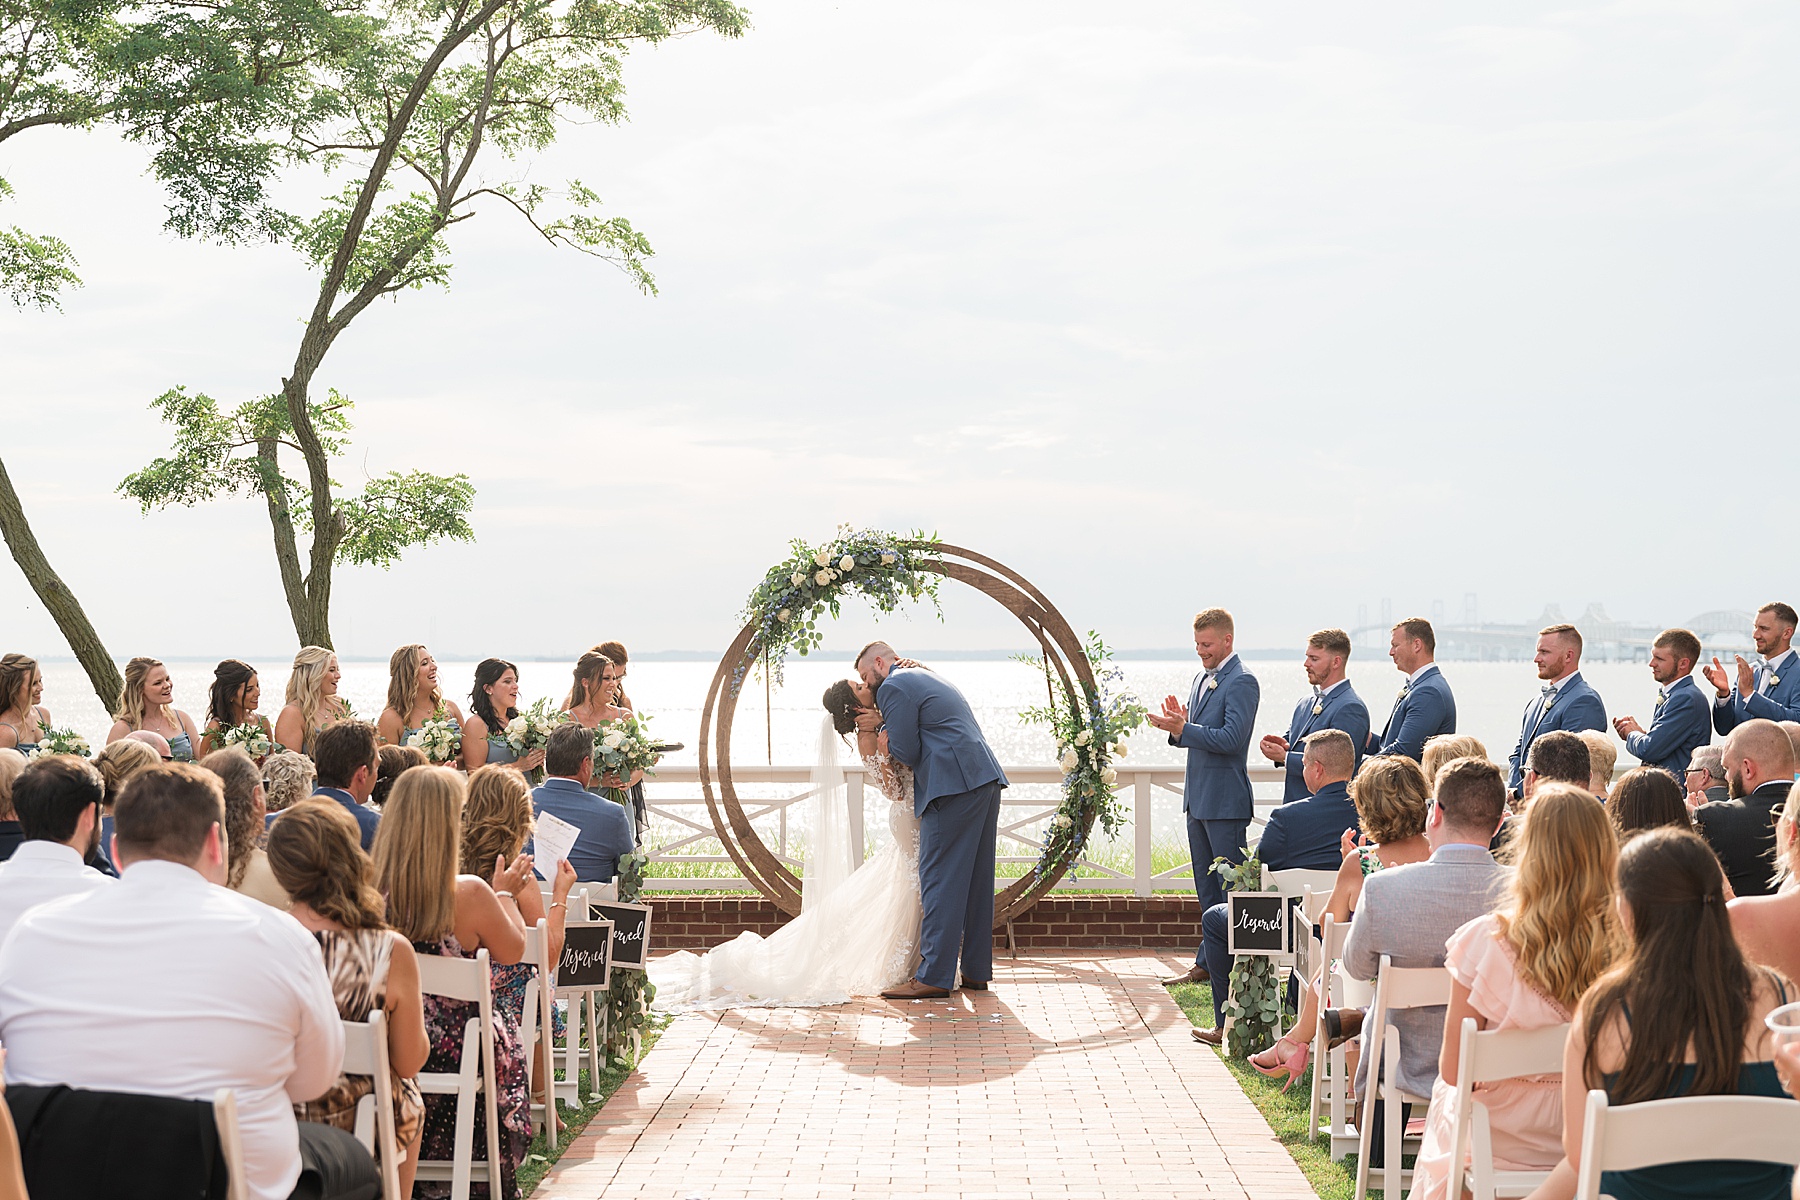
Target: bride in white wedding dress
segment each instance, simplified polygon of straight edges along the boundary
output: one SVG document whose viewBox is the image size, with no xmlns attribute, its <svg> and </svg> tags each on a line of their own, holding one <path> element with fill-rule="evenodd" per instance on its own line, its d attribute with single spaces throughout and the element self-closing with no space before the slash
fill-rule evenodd
<svg viewBox="0 0 1800 1200">
<path fill-rule="evenodd" d="M 911 977 L 917 965 L 922 910 L 918 869 L 919 823 L 913 813 L 912 772 L 886 755 L 885 737 L 854 731 L 856 711 L 874 707 L 871 692 L 859 681 L 841 680 L 827 688 L 811 814 L 811 843 L 804 870 L 801 914 L 767 939 L 749 931 L 701 956 L 680 951 L 652 961 L 648 973 L 657 990 L 652 1009 L 665 1012 L 753 1007 L 814 1007 L 843 1003 L 856 996 L 872 996 Z M 840 735 L 857 734 L 859 755 L 889 804 L 890 842 L 859 868 L 853 867 L 843 775 L 835 760 Z"/>
</svg>

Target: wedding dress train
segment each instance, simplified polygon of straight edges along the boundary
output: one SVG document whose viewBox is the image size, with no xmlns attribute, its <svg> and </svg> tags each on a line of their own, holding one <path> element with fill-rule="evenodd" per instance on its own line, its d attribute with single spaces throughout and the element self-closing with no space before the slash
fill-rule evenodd
<svg viewBox="0 0 1800 1200">
<path fill-rule="evenodd" d="M 702 955 L 679 951 L 650 962 L 649 975 L 656 988 L 653 1010 L 671 1012 L 749 1007 L 814 1007 L 843 1003 L 856 996 L 870 996 L 910 979 L 917 965 L 922 908 L 918 873 L 919 823 L 914 815 L 911 772 L 883 756 L 863 761 L 889 802 L 890 841 L 861 867 L 851 870 L 841 784 L 830 779 L 831 763 L 822 768 L 828 777 L 815 780 L 813 846 L 808 856 L 802 913 L 767 939 L 748 931 Z"/>
</svg>

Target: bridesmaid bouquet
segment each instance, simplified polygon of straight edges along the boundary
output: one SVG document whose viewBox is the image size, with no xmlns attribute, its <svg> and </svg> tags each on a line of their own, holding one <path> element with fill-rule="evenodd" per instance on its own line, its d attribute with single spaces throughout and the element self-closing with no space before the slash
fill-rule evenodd
<svg viewBox="0 0 1800 1200">
<path fill-rule="evenodd" d="M 218 744 L 223 747 L 240 746 L 253 758 L 259 761 L 268 755 L 272 749 L 272 740 L 259 722 L 246 722 L 222 729 L 217 737 Z"/>
<path fill-rule="evenodd" d="M 654 775 L 653 766 L 658 756 L 646 727 L 649 718 L 634 715 L 619 719 L 601 722 L 594 730 L 594 766 L 596 775 L 626 779 L 637 770 Z"/>
<path fill-rule="evenodd" d="M 27 755 L 30 759 L 48 755 L 72 755 L 86 758 L 91 756 L 91 746 L 83 736 L 69 728 L 56 729 L 45 728 L 35 749 Z"/>
<path fill-rule="evenodd" d="M 517 756 L 523 757 L 533 751 L 546 747 L 551 731 L 570 720 L 567 714 L 559 710 L 549 698 L 540 698 L 507 723 L 502 732 L 504 739 Z"/>
<path fill-rule="evenodd" d="M 441 764 L 451 762 L 460 754 L 462 741 L 460 729 L 447 715 L 446 710 L 441 707 L 408 737 L 406 743 L 421 750 L 432 764 Z"/>
</svg>

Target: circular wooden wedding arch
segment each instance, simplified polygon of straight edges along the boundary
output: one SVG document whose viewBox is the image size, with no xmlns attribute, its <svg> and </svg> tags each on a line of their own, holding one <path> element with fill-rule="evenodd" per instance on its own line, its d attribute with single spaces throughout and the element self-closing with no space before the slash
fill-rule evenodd
<svg viewBox="0 0 1800 1200">
<path fill-rule="evenodd" d="M 745 878 L 790 917 L 801 910 L 801 882 L 765 844 L 753 826 L 736 791 L 731 775 L 731 735 L 742 683 L 763 652 L 756 624 L 745 625 L 721 660 L 703 710 L 698 753 L 703 792 L 716 833 Z M 1091 666 L 1073 629 L 1043 594 L 1021 575 L 995 560 L 974 551 L 937 542 L 904 541 L 902 548 L 930 555 L 916 563 L 917 569 L 967 584 L 988 595 L 1016 616 L 1034 637 L 1074 711 L 1085 712 L 1098 690 Z M 1012 883 L 996 895 L 995 928 L 1000 928 L 1026 911 L 1061 879 L 1069 865 L 1067 860 L 1048 863 Z M 1084 820 L 1091 829 L 1092 812 Z"/>
</svg>

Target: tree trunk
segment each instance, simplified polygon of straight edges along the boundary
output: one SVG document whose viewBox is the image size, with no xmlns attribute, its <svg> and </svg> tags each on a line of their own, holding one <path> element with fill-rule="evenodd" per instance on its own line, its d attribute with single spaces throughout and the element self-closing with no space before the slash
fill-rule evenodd
<svg viewBox="0 0 1800 1200">
<path fill-rule="evenodd" d="M 272 435 L 258 442 L 258 460 L 283 590 L 299 644 L 334 648 L 329 631 L 329 604 L 317 604 L 308 578 L 303 577 L 288 495 L 277 464 L 278 442 Z M 329 596 L 329 580 L 325 592 Z"/>
<path fill-rule="evenodd" d="M 51 614 L 80 662 L 105 710 L 110 714 L 119 702 L 123 687 L 121 674 L 77 600 L 50 565 L 29 526 L 19 498 L 3 465 L 0 461 L 0 528 L 15 560 L 47 611 Z"/>
</svg>

